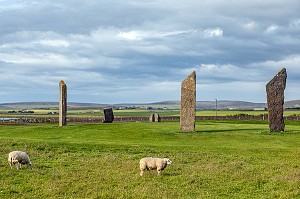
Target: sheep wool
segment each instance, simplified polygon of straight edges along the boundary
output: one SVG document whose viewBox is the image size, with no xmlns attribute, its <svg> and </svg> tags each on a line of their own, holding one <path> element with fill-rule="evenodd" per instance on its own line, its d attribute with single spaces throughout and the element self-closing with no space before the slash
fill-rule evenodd
<svg viewBox="0 0 300 199">
<path fill-rule="evenodd" d="M 145 157 L 147 158 L 142 158 L 140 161 L 140 176 L 142 176 L 144 172 L 144 170 L 151 170 L 156 169 L 159 176 L 160 174 L 160 172 L 166 168 L 168 164 L 172 164 L 172 161 L 170 159 L 166 158 L 159 158 Z"/>
<path fill-rule="evenodd" d="M 22 169 L 22 165 L 27 165 L 27 166 L 30 170 L 32 165 L 29 158 L 29 157 L 25 152 L 21 151 L 13 151 L 9 153 L 8 157 L 8 161 L 11 168 L 12 170 L 12 165 L 16 165 L 17 169 Z"/>
</svg>

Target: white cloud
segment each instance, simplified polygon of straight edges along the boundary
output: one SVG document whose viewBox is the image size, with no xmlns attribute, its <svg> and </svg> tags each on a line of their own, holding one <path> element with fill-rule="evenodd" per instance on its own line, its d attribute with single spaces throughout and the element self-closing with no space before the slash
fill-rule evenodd
<svg viewBox="0 0 300 199">
<path fill-rule="evenodd" d="M 44 40 L 40 40 L 32 43 L 36 43 L 41 44 L 45 46 L 58 47 L 68 48 L 70 45 L 71 44 L 67 41 L 63 40 L 56 40 L 46 39 L 42 39 Z"/>
<path fill-rule="evenodd" d="M 143 39 L 143 37 L 141 33 L 137 31 L 130 31 L 128 32 L 120 32 L 117 36 L 117 37 L 125 40 L 134 41 L 139 41 Z"/>
<path fill-rule="evenodd" d="M 271 33 L 277 31 L 275 30 L 279 29 L 279 26 L 274 24 L 269 26 L 268 26 L 266 30 L 267 33 Z"/>
<path fill-rule="evenodd" d="M 259 63 L 251 64 L 252 68 L 253 67 L 257 66 L 268 72 L 273 72 L 274 74 L 276 73 L 283 68 L 285 68 L 287 69 L 288 77 L 291 81 L 297 82 L 299 81 L 300 73 L 299 67 L 300 63 L 300 55 L 292 55 L 294 56 L 285 57 L 284 59 L 278 60 L 269 60 Z M 269 74 L 270 78 L 273 74 Z"/>
<path fill-rule="evenodd" d="M 291 21 L 289 25 L 294 28 L 300 28 L 300 19 L 298 18 L 299 19 L 295 19 L 291 20 Z"/>
<path fill-rule="evenodd" d="M 245 24 L 244 25 L 245 28 L 251 30 L 257 27 L 257 23 L 253 21 L 252 21 L 250 22 L 249 22 Z"/>
<path fill-rule="evenodd" d="M 212 38 L 217 37 L 222 37 L 223 35 L 223 30 L 220 28 L 216 28 L 212 29 L 206 29 L 202 32 L 204 33 L 204 37 L 208 37 Z"/>
<path fill-rule="evenodd" d="M 217 65 L 209 64 L 203 64 L 199 67 L 204 71 L 214 71 L 219 69 Z"/>
<path fill-rule="evenodd" d="M 117 34 L 117 38 L 118 38 L 131 41 L 140 41 L 146 39 L 161 39 L 167 37 L 174 37 L 179 36 L 190 35 L 197 32 L 196 30 L 183 30 L 169 31 L 163 32 L 157 31 L 159 32 L 151 31 L 145 31 L 139 30 L 141 31 L 134 30 L 133 31 L 123 32 L 119 32 L 118 36 Z M 214 31 L 219 31 L 217 30 L 211 30 Z M 213 34 L 212 32 L 211 34 Z"/>
<path fill-rule="evenodd" d="M 200 82 L 197 86 L 197 100 L 203 101 L 207 100 L 214 101 L 215 99 L 222 100 L 236 100 L 240 101 L 261 102 L 266 102 L 265 83 L 266 82 L 250 82 L 238 81 L 236 82 L 216 82 L 207 84 L 207 83 Z"/>
<path fill-rule="evenodd" d="M 16 64 L 20 64 L 41 65 L 48 65 L 46 66 L 53 65 L 54 67 L 63 66 L 74 67 L 78 67 L 78 65 L 82 68 L 86 68 L 86 66 L 82 66 L 83 64 L 87 64 L 87 65 L 91 63 L 91 61 L 85 58 L 81 58 L 67 57 L 63 55 L 52 53 L 27 53 L 21 52 L 19 53 L 14 53 L 10 54 L 4 53 L 0 53 L 0 61 L 8 63 Z"/>
</svg>

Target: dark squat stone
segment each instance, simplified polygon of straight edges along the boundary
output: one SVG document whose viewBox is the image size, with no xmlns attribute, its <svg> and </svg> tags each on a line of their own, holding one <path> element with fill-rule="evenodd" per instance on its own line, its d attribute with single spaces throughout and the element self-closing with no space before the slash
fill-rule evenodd
<svg viewBox="0 0 300 199">
<path fill-rule="evenodd" d="M 270 82 L 266 85 L 267 99 L 268 110 L 269 126 L 270 132 L 284 132 L 285 125 L 284 120 L 283 114 L 284 96 L 284 91 L 286 87 L 286 85 L 287 73 L 285 68 L 284 68 L 276 74 Z"/>
<path fill-rule="evenodd" d="M 103 108 L 104 115 L 104 119 L 103 123 L 112 123 L 114 119 L 114 116 L 112 108 L 105 108 L 104 110 Z"/>
</svg>

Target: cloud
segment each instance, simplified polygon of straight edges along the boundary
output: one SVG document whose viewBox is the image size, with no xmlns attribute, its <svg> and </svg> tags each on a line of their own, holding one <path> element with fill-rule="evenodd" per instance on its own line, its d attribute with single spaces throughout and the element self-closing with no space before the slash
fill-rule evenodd
<svg viewBox="0 0 300 199">
<path fill-rule="evenodd" d="M 147 39 L 161 39 L 169 37 L 180 37 L 185 35 L 189 35 L 194 33 L 198 31 L 194 30 L 179 30 L 167 32 L 163 32 L 145 31 L 139 31 L 134 30 L 126 32 L 121 32 L 117 35 L 117 39 L 118 38 L 131 41 L 139 41 Z M 212 34 L 213 36 L 217 34 L 220 34 L 217 29 L 213 30 L 205 30 L 208 34 Z"/>
<path fill-rule="evenodd" d="M 249 22 L 245 24 L 244 25 L 245 28 L 249 30 L 255 29 L 255 28 L 257 25 L 257 23 L 253 21 L 252 21 L 250 22 Z"/>
<path fill-rule="evenodd" d="M 202 32 L 204 32 L 204 37 L 212 37 L 210 38 L 217 37 L 222 37 L 223 35 L 223 30 L 220 28 L 216 28 L 212 29 L 206 29 Z"/>
<path fill-rule="evenodd" d="M 289 25 L 293 28 L 298 28 L 296 29 L 300 28 L 300 18 L 295 19 L 291 20 L 291 21 Z"/>
<path fill-rule="evenodd" d="M 45 46 L 57 47 L 61 47 L 68 48 L 70 45 L 68 41 L 62 40 L 51 40 L 45 39 L 43 40 L 37 41 L 37 43 Z"/>
<path fill-rule="evenodd" d="M 124 1 L 118 0 L 106 1 L 50 0 L 17 0 L 15 1 L 1 1 L 0 10 L 0 65 L 3 78 L 0 81 L 2 88 L 1 98 L 5 101 L 34 101 L 33 94 L 42 93 L 40 100 L 57 99 L 51 96 L 57 92 L 57 85 L 60 79 L 64 79 L 69 85 L 72 101 L 117 102 L 164 100 L 179 99 L 180 82 L 195 69 L 199 88 L 199 100 L 213 99 L 217 96 L 223 99 L 239 98 L 238 92 L 241 92 L 240 98 L 246 98 L 257 101 L 265 101 L 263 85 L 283 67 L 287 67 L 290 98 L 299 98 L 295 91 L 299 86 L 299 69 L 300 41 L 298 37 L 300 30 L 298 9 L 300 5 L 298 0 L 276 1 L 241 1 L 235 0 L 228 2 L 220 1 L 197 1 L 189 0 L 176 2 L 169 0 L 138 1 L 134 0 Z M 240 85 L 251 90 L 247 98 L 247 92 L 240 88 Z M 254 92 L 257 85 L 260 92 Z M 200 94 L 205 87 L 205 92 Z"/>
<path fill-rule="evenodd" d="M 116 36 L 119 38 L 132 41 L 138 41 L 143 39 L 143 36 L 137 31 L 130 31 L 128 32 L 121 32 Z"/>
<path fill-rule="evenodd" d="M 266 31 L 267 33 L 271 33 L 275 31 L 280 28 L 278 25 L 273 24 L 273 25 L 268 26 Z"/>
</svg>

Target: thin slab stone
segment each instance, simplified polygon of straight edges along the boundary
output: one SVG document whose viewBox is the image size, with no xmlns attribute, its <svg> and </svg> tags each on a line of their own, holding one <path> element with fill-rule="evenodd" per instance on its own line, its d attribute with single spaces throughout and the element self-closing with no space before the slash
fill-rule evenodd
<svg viewBox="0 0 300 199">
<path fill-rule="evenodd" d="M 63 80 L 62 79 L 59 83 L 59 126 L 63 126 L 67 125 L 67 86 Z"/>
<path fill-rule="evenodd" d="M 183 132 L 191 132 L 195 131 L 196 111 L 196 73 L 194 70 L 187 78 L 182 81 L 181 88 L 181 102 L 180 123 L 180 131 Z"/>
<path fill-rule="evenodd" d="M 283 114 L 284 110 L 283 106 L 284 104 L 284 91 L 286 87 L 286 85 L 287 73 L 285 68 L 284 68 L 276 74 L 273 78 L 266 86 L 267 98 L 268 114 L 269 126 L 270 132 L 284 132 L 285 126 Z"/>
</svg>

